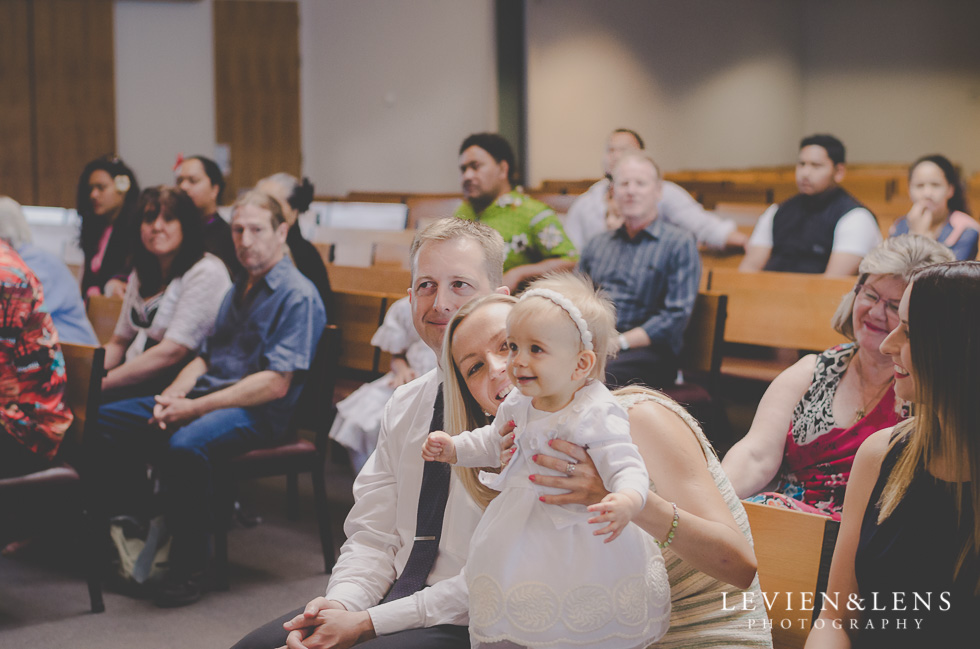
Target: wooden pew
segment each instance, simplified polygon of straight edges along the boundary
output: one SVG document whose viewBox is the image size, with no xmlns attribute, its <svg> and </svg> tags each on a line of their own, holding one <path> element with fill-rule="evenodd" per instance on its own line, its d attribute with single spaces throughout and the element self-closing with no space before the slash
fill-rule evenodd
<svg viewBox="0 0 980 649">
<path fill-rule="evenodd" d="M 112 336 L 121 311 L 123 302 L 121 298 L 93 295 L 88 298 L 86 311 L 88 319 L 92 325 L 100 344 L 104 345 L 108 343 Z"/>
<path fill-rule="evenodd" d="M 819 610 L 822 600 L 816 595 L 826 590 L 830 564 L 840 524 L 826 517 L 777 507 L 743 502 L 749 520 L 758 564 L 758 575 L 765 605 L 772 624 L 774 649 L 802 649 L 817 612 L 801 608 L 803 593 L 808 594 L 809 607 Z"/>
<path fill-rule="evenodd" d="M 820 275 L 770 272 L 747 273 L 721 268 L 714 268 L 709 279 L 709 290 L 729 295 L 728 312 L 725 341 L 773 347 L 821 351 L 845 340 L 831 328 L 830 322 L 843 295 L 853 290 L 855 278 L 827 278 Z"/>
<path fill-rule="evenodd" d="M 386 372 L 390 362 L 390 356 L 371 346 L 370 341 L 391 305 L 397 300 L 406 296 L 411 282 L 410 272 L 395 266 L 350 267 L 327 263 L 327 268 L 336 304 L 336 323 L 341 331 L 341 346 L 340 367 L 361 380 L 368 380 Z"/>
<path fill-rule="evenodd" d="M 409 209 L 407 229 L 411 230 L 423 228 L 431 222 L 442 218 L 451 217 L 462 202 L 460 194 L 445 195 L 435 194 L 421 194 L 411 196 L 406 201 Z"/>
<path fill-rule="evenodd" d="M 371 266 L 374 260 L 376 247 L 380 244 L 390 244 L 396 246 L 409 246 L 416 232 L 409 230 L 383 230 L 336 228 L 318 226 L 311 240 L 318 248 L 322 256 L 326 253 L 325 262 L 335 263 L 346 266 Z"/>
<path fill-rule="evenodd" d="M 769 382 L 798 359 L 798 350 L 821 351 L 847 340 L 832 329 L 831 320 L 843 295 L 852 290 L 856 278 L 828 278 L 818 275 L 774 272 L 742 273 L 736 269 L 716 267 L 709 270 L 707 289 L 729 295 L 728 318 L 725 334 L 725 342 L 759 346 L 772 349 L 760 357 L 726 353 L 722 366 L 722 374 Z"/>
<path fill-rule="evenodd" d="M 600 179 L 580 179 L 578 180 L 543 180 L 540 187 L 537 191 L 548 193 L 577 195 L 583 193 Z"/>
</svg>

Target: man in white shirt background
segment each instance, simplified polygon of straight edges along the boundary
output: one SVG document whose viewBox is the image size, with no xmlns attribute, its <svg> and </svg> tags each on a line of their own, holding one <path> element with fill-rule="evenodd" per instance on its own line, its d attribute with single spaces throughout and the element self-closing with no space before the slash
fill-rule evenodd
<svg viewBox="0 0 980 649">
<path fill-rule="evenodd" d="M 742 272 L 775 271 L 823 274 L 827 276 L 854 276 L 863 257 L 883 239 L 873 214 L 839 185 L 846 173 L 844 145 L 833 135 L 817 134 L 803 138 L 800 144 L 796 169 L 796 182 L 800 193 L 778 205 L 773 205 L 760 216 L 746 247 L 746 254 L 739 267 Z"/>
<path fill-rule="evenodd" d="M 429 469 L 419 451 L 432 425 L 440 423 L 442 370 L 438 368 L 397 389 L 385 408 L 378 446 L 357 477 L 353 488 L 355 503 L 344 525 L 347 537 L 323 597 L 315 598 L 305 606 L 257 629 L 237 643 L 234 649 L 270 649 L 281 646 L 318 648 L 345 647 L 363 643 L 370 648 L 469 648 L 467 597 L 461 572 L 467 557 L 470 538 L 483 512 L 454 476 L 450 477 L 440 537 L 419 532 L 427 501 Z M 505 246 L 499 234 L 489 226 L 454 218 L 438 220 L 417 235 L 411 249 L 412 286 L 409 290 L 415 327 L 425 343 L 439 355 L 445 330 L 456 311 L 470 299 L 493 292 L 508 293 L 501 280 Z M 438 544 L 433 560 L 416 587 L 400 588 L 415 578 L 416 550 L 428 543 Z"/>
<path fill-rule="evenodd" d="M 594 184 L 571 205 L 564 226 L 565 232 L 580 251 L 593 236 L 607 229 L 607 215 L 612 171 L 624 153 L 645 148 L 642 138 L 635 131 L 620 127 L 609 135 L 603 160 L 603 172 L 605 177 Z M 661 195 L 656 211 L 664 221 L 693 233 L 698 243 L 714 249 L 742 249 L 748 237 L 736 229 L 734 221 L 721 219 L 705 210 L 690 194 L 677 184 L 662 180 Z"/>
</svg>

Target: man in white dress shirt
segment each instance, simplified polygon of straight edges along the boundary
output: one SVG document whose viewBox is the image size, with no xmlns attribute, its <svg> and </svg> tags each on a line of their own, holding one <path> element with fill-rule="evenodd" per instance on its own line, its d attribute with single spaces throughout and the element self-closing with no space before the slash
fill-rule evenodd
<svg viewBox="0 0 980 649">
<path fill-rule="evenodd" d="M 353 489 L 355 503 L 345 523 L 346 540 L 323 596 L 251 633 L 235 645 L 235 649 L 269 649 L 280 646 L 318 648 L 348 647 L 361 643 L 373 649 L 418 647 L 455 649 L 469 647 L 467 597 L 461 573 L 467 556 L 470 538 L 483 512 L 453 475 L 451 481 L 436 558 L 423 589 L 411 595 L 381 603 L 397 578 L 401 577 L 414 546 L 424 463 L 419 450 L 430 429 L 437 392 L 443 378 L 439 368 L 397 389 L 385 409 L 377 449 L 356 478 Z M 494 292 L 507 293 L 501 282 L 505 244 L 496 230 L 480 224 L 450 217 L 432 224 L 417 235 L 411 249 L 412 286 L 409 291 L 415 328 L 425 343 L 439 355 L 446 326 L 458 309 L 472 298 Z"/>
<path fill-rule="evenodd" d="M 612 172 L 621 156 L 626 152 L 645 149 L 642 138 L 633 130 L 622 128 L 613 131 L 609 136 L 603 160 L 603 170 L 605 177 L 594 184 L 571 205 L 564 224 L 565 232 L 580 251 L 584 249 L 587 242 L 597 234 L 610 229 L 607 224 L 607 213 L 610 207 L 609 196 Z M 743 248 L 748 237 L 737 230 L 734 221 L 721 219 L 708 212 L 685 190 L 677 184 L 667 181 L 662 181 L 661 197 L 656 210 L 664 221 L 693 233 L 698 243 L 714 249 Z M 620 223 L 612 223 L 614 230 Z"/>
</svg>

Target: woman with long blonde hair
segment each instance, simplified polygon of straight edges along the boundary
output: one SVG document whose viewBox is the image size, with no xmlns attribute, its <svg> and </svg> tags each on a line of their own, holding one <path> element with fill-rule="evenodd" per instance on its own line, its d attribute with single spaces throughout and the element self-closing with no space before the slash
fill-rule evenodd
<svg viewBox="0 0 980 649">
<path fill-rule="evenodd" d="M 746 514 L 700 427 L 682 407 L 657 391 L 634 387 L 613 392 L 622 407 L 628 411 L 631 434 L 652 480 L 646 503 L 634 521 L 662 551 L 668 575 L 672 608 L 668 632 L 654 647 L 724 646 L 729 647 L 773 647 L 764 608 L 723 607 L 724 601 L 742 601 L 742 593 L 757 602 L 763 601 L 756 574 L 756 563 Z M 445 431 L 456 433 L 486 424 L 512 388 L 505 369 L 508 354 L 505 326 L 514 298 L 495 295 L 475 300 L 462 307 L 448 325 L 443 344 L 442 365 L 444 369 Z M 563 489 L 569 493 L 544 496 L 545 503 L 594 505 L 608 493 L 586 448 L 555 438 L 546 450 L 536 455 L 535 463 L 552 470 L 534 475 L 536 484 Z M 454 468 L 473 498 L 484 505 L 497 494 L 480 483 L 477 469 Z M 556 470 L 567 475 L 553 475 Z"/>
</svg>

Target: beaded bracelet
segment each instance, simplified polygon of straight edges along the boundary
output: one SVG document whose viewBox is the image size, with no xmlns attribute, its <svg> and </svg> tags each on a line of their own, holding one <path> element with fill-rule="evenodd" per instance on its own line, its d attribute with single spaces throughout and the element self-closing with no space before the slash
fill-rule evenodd
<svg viewBox="0 0 980 649">
<path fill-rule="evenodd" d="M 673 508 L 673 517 L 669 531 L 666 540 L 662 542 L 654 538 L 654 540 L 660 549 L 665 549 L 671 544 L 674 538 L 676 529 L 678 527 L 679 517 L 679 511 L 676 503 L 670 503 Z"/>
</svg>

